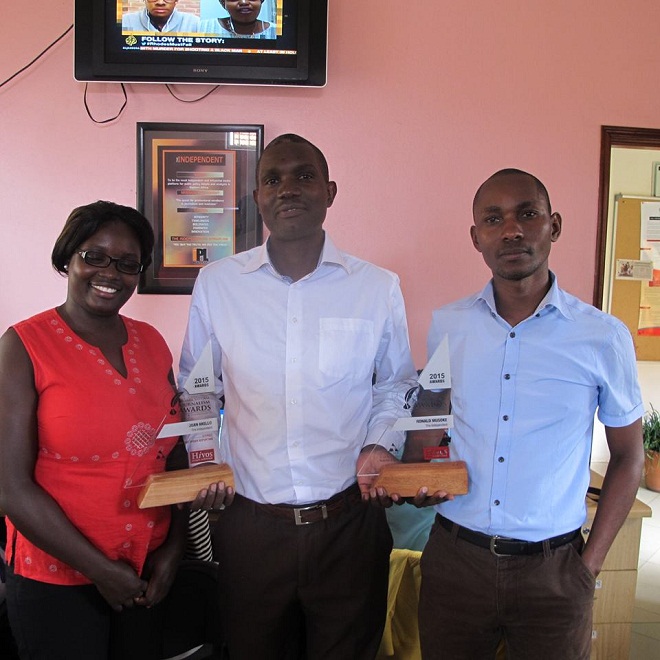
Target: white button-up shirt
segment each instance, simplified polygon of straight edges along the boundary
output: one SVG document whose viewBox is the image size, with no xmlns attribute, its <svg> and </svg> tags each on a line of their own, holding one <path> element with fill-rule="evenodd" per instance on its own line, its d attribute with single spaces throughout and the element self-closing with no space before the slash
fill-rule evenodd
<svg viewBox="0 0 660 660">
<path fill-rule="evenodd" d="M 215 262 L 201 269 L 193 291 L 189 321 L 180 363 L 180 383 L 184 382 L 208 340 L 212 339 L 215 374 L 223 379 L 217 382 L 217 393 L 226 397 L 220 452 L 232 467 L 238 493 L 260 502 L 301 504 L 327 499 L 356 481 L 356 459 L 363 445 L 379 444 L 393 451 L 405 440 L 402 433 L 390 430 L 395 419 L 409 414 L 405 407 L 405 394 L 416 385 L 416 372 L 411 358 L 404 305 L 397 275 L 337 250 L 327 235 L 318 268 L 295 283 L 277 273 L 270 262 L 266 245 Z"/>
</svg>

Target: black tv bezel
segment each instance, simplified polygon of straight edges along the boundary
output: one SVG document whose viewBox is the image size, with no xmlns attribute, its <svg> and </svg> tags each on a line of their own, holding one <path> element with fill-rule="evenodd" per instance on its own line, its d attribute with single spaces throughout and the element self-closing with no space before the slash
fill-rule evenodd
<svg viewBox="0 0 660 660">
<path fill-rule="evenodd" d="M 202 62 L 207 55 L 192 55 L 186 63 L 166 61 L 173 53 L 163 53 L 162 62 L 109 62 L 106 57 L 106 30 L 105 25 L 106 1 L 115 4 L 115 0 L 75 0 L 74 35 L 74 78 L 81 82 L 128 82 L 151 83 L 196 83 L 234 85 L 256 85 L 324 87 L 327 80 L 327 52 L 328 0 L 284 0 L 288 2 L 297 2 L 297 53 L 295 66 L 277 66 L 277 56 L 273 55 L 273 66 L 258 66 L 245 62 L 232 64 L 214 65 Z M 178 52 L 173 59 L 180 59 Z"/>
</svg>

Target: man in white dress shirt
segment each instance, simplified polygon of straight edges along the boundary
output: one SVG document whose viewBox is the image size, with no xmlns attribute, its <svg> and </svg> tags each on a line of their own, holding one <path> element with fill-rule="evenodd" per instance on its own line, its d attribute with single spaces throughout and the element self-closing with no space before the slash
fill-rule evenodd
<svg viewBox="0 0 660 660">
<path fill-rule="evenodd" d="M 266 244 L 208 265 L 199 274 L 192 297 L 189 322 L 181 358 L 180 379 L 184 380 L 211 338 L 218 393 L 226 399 L 221 443 L 235 475 L 236 493 L 222 484 L 211 486 L 192 506 L 221 507 L 214 538 L 221 573 L 220 592 L 223 632 L 232 660 L 305 657 L 323 660 L 374 658 L 379 645 L 385 617 L 391 537 L 382 506 L 386 493 L 374 491 L 368 477 L 356 482 L 356 472 L 370 474 L 403 443 L 403 435 L 390 429 L 395 419 L 404 415 L 405 393 L 417 383 L 410 353 L 404 305 L 397 275 L 340 251 L 323 231 L 323 223 L 337 191 L 322 153 L 306 139 L 287 133 L 270 142 L 258 163 L 255 200 L 270 235 Z"/>
</svg>

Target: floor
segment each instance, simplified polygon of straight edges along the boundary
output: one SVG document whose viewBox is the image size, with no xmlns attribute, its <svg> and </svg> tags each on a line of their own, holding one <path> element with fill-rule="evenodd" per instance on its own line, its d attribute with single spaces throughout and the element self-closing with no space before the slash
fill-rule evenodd
<svg viewBox="0 0 660 660">
<path fill-rule="evenodd" d="M 653 511 L 652 517 L 643 519 L 642 526 L 635 608 L 633 616 L 633 627 L 630 660 L 655 660 L 660 658 L 660 493 L 640 487 L 637 498 L 647 504 Z M 607 463 L 596 463 L 591 466 L 597 473 L 604 474 Z"/>
</svg>

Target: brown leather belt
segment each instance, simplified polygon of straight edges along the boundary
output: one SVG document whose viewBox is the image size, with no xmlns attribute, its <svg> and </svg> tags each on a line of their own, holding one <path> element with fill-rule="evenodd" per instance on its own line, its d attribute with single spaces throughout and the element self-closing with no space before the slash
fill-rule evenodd
<svg viewBox="0 0 660 660">
<path fill-rule="evenodd" d="M 436 513 L 436 521 L 448 531 L 452 532 L 457 528 L 457 537 L 475 545 L 490 550 L 495 556 L 522 555 L 530 555 L 542 553 L 544 548 L 546 542 L 551 550 L 571 542 L 581 534 L 579 529 L 541 541 L 533 542 L 498 536 L 491 536 L 463 527 Z"/>
<path fill-rule="evenodd" d="M 359 486 L 355 484 L 327 500 L 312 503 L 302 506 L 286 504 L 271 504 L 255 503 L 257 507 L 273 515 L 287 519 L 297 525 L 306 525 L 315 523 L 337 515 L 362 501 Z"/>
</svg>

